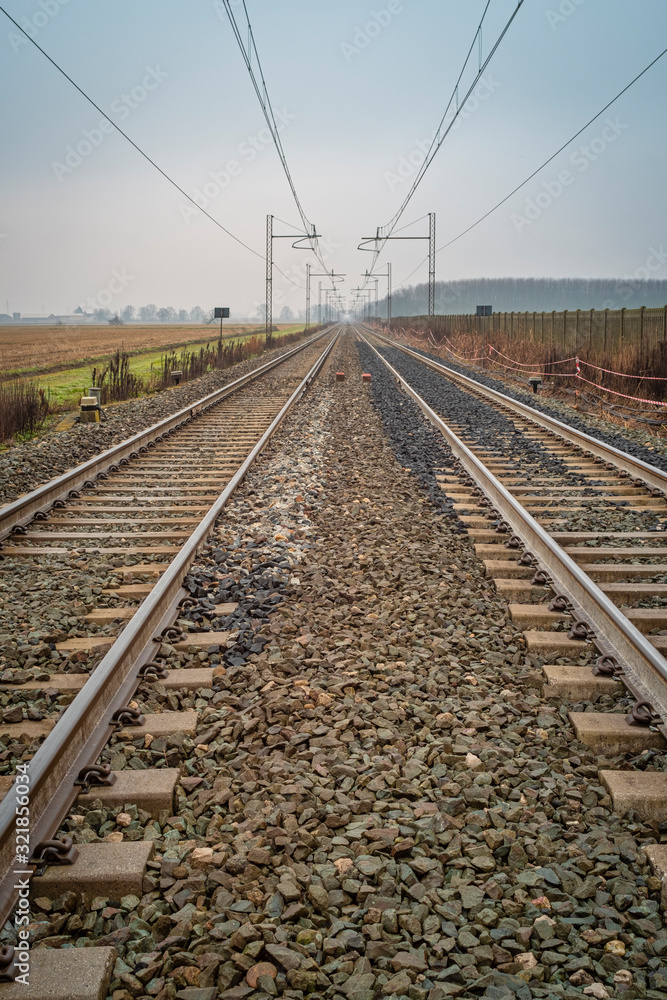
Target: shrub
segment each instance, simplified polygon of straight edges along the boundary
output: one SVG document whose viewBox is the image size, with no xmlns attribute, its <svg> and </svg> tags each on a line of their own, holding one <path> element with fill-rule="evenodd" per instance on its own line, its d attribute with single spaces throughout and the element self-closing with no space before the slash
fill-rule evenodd
<svg viewBox="0 0 667 1000">
<path fill-rule="evenodd" d="M 101 400 L 103 404 L 115 401 L 122 401 L 142 395 L 147 388 L 143 379 L 130 371 L 130 355 L 126 352 L 119 349 L 109 360 L 103 369 L 92 368 L 92 384 L 102 389 Z"/>
<path fill-rule="evenodd" d="M 0 441 L 7 442 L 17 435 L 27 433 L 31 434 L 40 428 L 49 411 L 49 398 L 47 393 L 33 382 L 18 381 L 13 383 L 0 383 Z"/>
</svg>

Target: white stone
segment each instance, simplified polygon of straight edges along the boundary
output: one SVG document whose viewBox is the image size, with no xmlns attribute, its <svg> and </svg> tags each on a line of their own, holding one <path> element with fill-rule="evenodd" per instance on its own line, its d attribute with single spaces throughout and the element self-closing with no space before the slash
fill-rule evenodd
<svg viewBox="0 0 667 1000">
<path fill-rule="evenodd" d="M 596 1000 L 608 1000 L 609 994 L 604 985 L 600 983 L 594 983 L 584 988 L 583 993 L 588 996 L 592 996 L 596 998 Z"/>
<path fill-rule="evenodd" d="M 208 847 L 198 847 L 193 850 L 189 858 L 191 864 L 193 868 L 205 868 L 211 866 L 213 863 L 213 849 Z"/>
<path fill-rule="evenodd" d="M 515 956 L 515 961 L 525 970 L 533 968 L 538 964 L 535 955 L 531 952 L 526 952 L 524 953 L 520 953 Z"/>
</svg>

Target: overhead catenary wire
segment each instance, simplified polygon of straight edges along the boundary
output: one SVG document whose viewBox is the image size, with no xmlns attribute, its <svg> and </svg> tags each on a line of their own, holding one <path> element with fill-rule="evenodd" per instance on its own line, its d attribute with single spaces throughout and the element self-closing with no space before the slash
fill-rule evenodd
<svg viewBox="0 0 667 1000">
<path fill-rule="evenodd" d="M 393 230 L 398 233 L 405 231 L 405 229 L 409 228 L 413 225 L 415 225 L 420 222 L 429 217 L 427 212 L 425 214 L 417 219 L 412 221 L 408 223 L 396 230 Z"/>
<path fill-rule="evenodd" d="M 459 100 L 459 87 L 464 73 L 469 63 L 477 41 L 481 38 L 483 27 L 491 2 L 487 0 L 484 10 L 449 100 L 428 150 L 413 182 L 398 210 L 387 225 L 381 228 L 382 232 L 374 251 L 373 262 L 370 269 L 372 271 L 387 240 L 391 235 L 415 193 L 431 163 L 449 134 L 464 107 L 516 17 L 525 0 L 517 0 L 517 5 L 508 19 L 485 59 L 479 58 L 477 71 L 463 98 Z M 455 104 L 454 114 L 445 129 L 446 120 L 453 103 Z"/>
<path fill-rule="evenodd" d="M 456 236 L 436 249 L 436 254 L 449 247 L 473 230 L 516 194 L 562 152 L 637 82 L 661 59 L 667 54 L 667 48 L 664 48 L 658 55 L 592 117 L 538 167 L 510 192 L 474 222 Z M 426 257 L 400 282 L 395 287 L 400 288 L 423 264 L 429 258 Z"/>
<path fill-rule="evenodd" d="M 22 27 L 7 11 L 4 7 L 0 6 L 0 10 L 26 38 L 79 93 L 102 115 L 122 137 L 182 195 L 220 229 L 235 241 L 260 259 L 265 260 L 264 255 L 254 249 L 233 233 L 203 208 L 164 170 L 121 128 L 102 109 L 72 78 Z"/>
<path fill-rule="evenodd" d="M 212 222 L 228 236 L 264 262 L 265 256 L 238 237 L 202 207 L 125 132 L 100 107 L 69 75 L 15 20 L 1 5 L 0 10 L 22 33 L 54 67 L 113 127 L 122 137 L 181 194 L 200 212 Z M 274 265 L 283 277 L 292 284 L 301 289 L 305 286 L 294 280 L 279 267 Z"/>
<path fill-rule="evenodd" d="M 246 0 L 242 0 L 242 4 L 247 26 L 247 43 L 236 19 L 231 0 L 223 0 L 224 7 L 247 69 L 265 119 L 270 132 L 302 222 L 305 236 L 310 240 L 312 250 L 321 266 L 326 270 L 326 263 L 319 248 L 314 225 L 309 221 L 298 195 L 283 146 L 268 90 L 247 7 Z M 257 69 L 257 74 L 252 64 L 253 52 Z"/>
<path fill-rule="evenodd" d="M 512 197 L 554 159 L 572 142 L 606 111 L 662 58 L 667 54 L 667 47 L 657 56 L 595 115 L 546 160 L 506 196 L 474 223 L 451 240 L 444 244 L 436 252 L 445 249 L 464 236 L 488 217 Z"/>
<path fill-rule="evenodd" d="M 248 34 L 248 43 L 244 42 L 242 34 L 231 6 L 231 0 L 223 0 L 226 12 L 250 77 L 279 156 L 305 230 L 312 229 L 312 225 L 309 221 L 301 204 L 291 173 L 283 147 L 260 60 L 245 0 L 242 0 L 244 13 L 246 18 Z M 252 55 L 254 51 L 259 77 L 259 81 L 252 65 Z"/>
</svg>

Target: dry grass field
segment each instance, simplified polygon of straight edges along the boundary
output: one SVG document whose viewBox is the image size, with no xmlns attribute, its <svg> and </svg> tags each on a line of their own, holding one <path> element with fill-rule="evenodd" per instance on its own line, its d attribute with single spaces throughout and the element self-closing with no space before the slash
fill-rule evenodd
<svg viewBox="0 0 667 1000">
<path fill-rule="evenodd" d="M 261 355 L 266 349 L 263 327 L 258 336 L 256 326 L 223 327 L 223 344 L 218 341 L 219 327 L 210 325 L 184 326 L 157 327 L 85 328 L 56 328 L 13 327 L 14 338 L 0 328 L 0 345 L 3 337 L 7 355 L 12 357 L 13 369 L 6 360 L 0 371 L 0 451 L 8 441 L 32 437 L 42 429 L 48 415 L 75 407 L 92 382 L 102 389 L 102 401 L 106 404 L 147 395 L 173 386 L 170 373 L 175 367 L 182 371 L 184 382 L 213 370 L 226 368 L 248 357 Z M 274 345 L 295 343 L 305 335 L 304 327 L 284 324 L 273 331 Z M 27 336 L 17 339 L 16 332 Z M 80 335 L 67 338 L 66 333 Z"/>
<path fill-rule="evenodd" d="M 219 324 L 207 324 L 164 325 L 82 326 L 0 326 L 0 377 L 32 376 L 97 362 L 107 357 L 120 348 L 132 355 L 175 347 L 216 338 L 219 331 Z M 223 325 L 223 336 L 231 336 L 257 329 L 253 326 Z"/>
</svg>

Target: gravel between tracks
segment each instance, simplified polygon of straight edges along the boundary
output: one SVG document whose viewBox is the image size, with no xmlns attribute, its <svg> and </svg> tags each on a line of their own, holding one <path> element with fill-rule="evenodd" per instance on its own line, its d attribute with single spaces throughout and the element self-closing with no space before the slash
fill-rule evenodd
<svg viewBox="0 0 667 1000">
<path fill-rule="evenodd" d="M 196 659 L 214 664 L 217 677 L 212 690 L 166 696 L 158 684 L 138 696 L 147 710 L 193 706 L 201 711 L 197 738 L 117 742 L 106 754 L 116 767 L 182 766 L 177 815 L 152 820 L 135 808 L 73 815 L 65 825 L 78 841 L 151 839 L 156 847 L 141 898 L 35 901 L 35 933 L 43 945 L 110 943 L 119 949 L 112 990 L 114 1000 L 149 997 L 195 1000 L 308 996 L 360 1000 L 388 996 L 435 1000 L 447 997 L 577 997 L 593 982 L 596 996 L 663 997 L 667 988 L 667 935 L 659 910 L 659 888 L 640 849 L 659 832 L 613 815 L 597 776 L 600 760 L 573 739 L 564 705 L 543 701 L 536 692 L 534 665 L 526 661 L 520 638 L 452 514 L 429 498 L 427 441 L 420 442 L 421 471 L 406 472 L 414 406 L 387 383 L 385 390 L 408 414 L 403 428 L 386 406 L 387 437 L 349 337 L 322 379 L 305 399 L 235 496 L 190 581 L 201 607 L 189 610 L 183 628 L 218 626 L 205 612 L 222 597 L 240 602 L 228 648 L 211 648 Z M 170 666 L 194 661 L 166 644 L 160 652 Z M 345 383 L 332 382 L 334 366 L 347 372 Z M 665 759 L 648 757 L 642 766 L 663 767 Z M 439 442 L 431 465 L 444 461 Z"/>
<path fill-rule="evenodd" d="M 563 462 L 549 453 L 548 446 L 538 443 L 513 427 L 508 417 L 398 350 L 381 344 L 379 350 L 445 421 L 466 426 L 463 438 L 476 440 L 486 449 L 493 449 L 515 462 L 517 471 L 525 475 L 561 475 L 563 484 L 593 486 L 606 484 L 590 475 L 578 475 Z M 589 508 L 563 515 L 560 501 L 553 502 L 558 520 L 558 530 L 595 530 L 601 533 L 599 538 L 585 543 L 592 546 L 623 546 L 628 540 L 604 538 L 604 528 L 616 531 L 649 530 L 664 530 L 666 522 L 658 512 L 636 512 L 623 496 L 610 503 L 606 493 L 589 490 L 589 495 L 577 499 L 576 505 Z M 372 373 L 376 383 L 384 387 L 392 378 L 365 343 L 359 347 L 365 364 Z M 383 395 L 374 388 L 377 404 L 385 411 L 390 404 L 383 402 Z M 542 491 L 547 496 L 554 491 L 545 485 Z"/>
<path fill-rule="evenodd" d="M 99 453 L 113 446 L 266 363 L 295 346 L 291 345 L 287 348 L 277 348 L 223 370 L 215 371 L 177 387 L 146 397 L 104 407 L 102 423 L 96 424 L 76 425 L 70 430 L 58 432 L 53 429 L 33 440 L 19 444 L 0 454 L 0 504 L 8 503 Z"/>
<path fill-rule="evenodd" d="M 552 454 L 539 442 L 528 437 L 515 427 L 505 414 L 466 392 L 448 380 L 396 349 L 380 345 L 379 351 L 437 413 L 445 422 L 465 425 L 465 436 L 480 440 L 486 450 L 494 450 L 524 472 L 529 466 L 531 471 L 567 476 L 573 483 L 580 479 L 557 457 Z M 359 348 L 364 361 L 373 366 L 376 372 L 382 367 L 368 347 L 362 343 Z"/>
<path fill-rule="evenodd" d="M 538 411 L 561 421 L 578 430 L 597 438 L 602 441 L 667 472 L 667 455 L 664 442 L 659 440 L 643 431 L 629 429 L 619 432 L 617 424 L 574 412 L 572 407 L 558 401 L 542 402 L 533 394 L 527 391 L 523 392 L 501 381 L 481 372 L 429 353 L 418 348 L 412 348 L 423 356 L 444 364 L 453 370 L 469 377 L 482 384 L 501 392 L 510 398 L 528 405 Z"/>
</svg>

